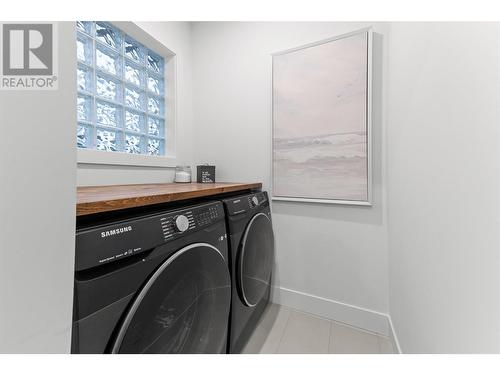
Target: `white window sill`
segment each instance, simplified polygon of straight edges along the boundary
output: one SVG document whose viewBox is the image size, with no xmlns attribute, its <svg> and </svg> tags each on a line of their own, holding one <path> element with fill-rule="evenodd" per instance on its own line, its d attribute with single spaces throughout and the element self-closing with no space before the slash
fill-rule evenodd
<svg viewBox="0 0 500 375">
<path fill-rule="evenodd" d="M 123 153 L 118 153 L 95 150 L 77 149 L 77 160 L 78 164 L 90 164 L 113 165 L 134 166 L 171 168 L 176 166 L 176 156 L 165 156 L 161 157 L 142 155 L 134 155 Z"/>
</svg>

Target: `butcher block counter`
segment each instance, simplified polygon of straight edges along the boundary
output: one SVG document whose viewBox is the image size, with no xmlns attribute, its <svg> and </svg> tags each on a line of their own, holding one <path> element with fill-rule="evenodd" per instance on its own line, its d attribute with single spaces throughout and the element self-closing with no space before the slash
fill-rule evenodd
<svg viewBox="0 0 500 375">
<path fill-rule="evenodd" d="M 116 185 L 108 186 L 82 187 L 77 187 L 77 195 L 76 216 L 82 216 L 144 206 L 212 196 L 229 193 L 248 190 L 261 189 L 262 183 L 164 183 L 159 184 Z"/>
</svg>

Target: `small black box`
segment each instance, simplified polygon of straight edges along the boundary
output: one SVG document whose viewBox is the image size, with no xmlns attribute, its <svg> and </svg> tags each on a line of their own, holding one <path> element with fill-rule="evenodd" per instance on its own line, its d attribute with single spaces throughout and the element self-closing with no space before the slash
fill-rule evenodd
<svg viewBox="0 0 500 375">
<path fill-rule="evenodd" d="M 205 165 L 201 165 L 197 166 L 197 182 L 200 183 L 214 183 L 215 181 L 215 166 Z"/>
</svg>

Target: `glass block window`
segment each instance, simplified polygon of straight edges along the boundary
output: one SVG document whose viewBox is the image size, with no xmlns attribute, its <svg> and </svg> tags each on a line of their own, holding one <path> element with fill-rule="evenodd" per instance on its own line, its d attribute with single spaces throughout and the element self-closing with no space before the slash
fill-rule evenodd
<svg viewBox="0 0 500 375">
<path fill-rule="evenodd" d="M 165 82 L 164 73 L 165 65 L 164 58 L 141 44 L 111 24 L 103 22 L 77 21 L 77 86 L 78 90 L 77 103 L 77 147 L 105 151 L 158 156 L 165 156 Z"/>
</svg>

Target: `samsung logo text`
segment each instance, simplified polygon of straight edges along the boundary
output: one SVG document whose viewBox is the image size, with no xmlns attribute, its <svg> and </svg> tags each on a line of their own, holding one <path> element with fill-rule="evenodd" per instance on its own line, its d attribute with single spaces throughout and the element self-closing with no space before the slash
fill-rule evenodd
<svg viewBox="0 0 500 375">
<path fill-rule="evenodd" d="M 129 227 L 125 227 L 114 229 L 107 231 L 101 232 L 101 237 L 103 238 L 120 234 L 132 231 L 132 226 L 127 226 Z"/>
</svg>

